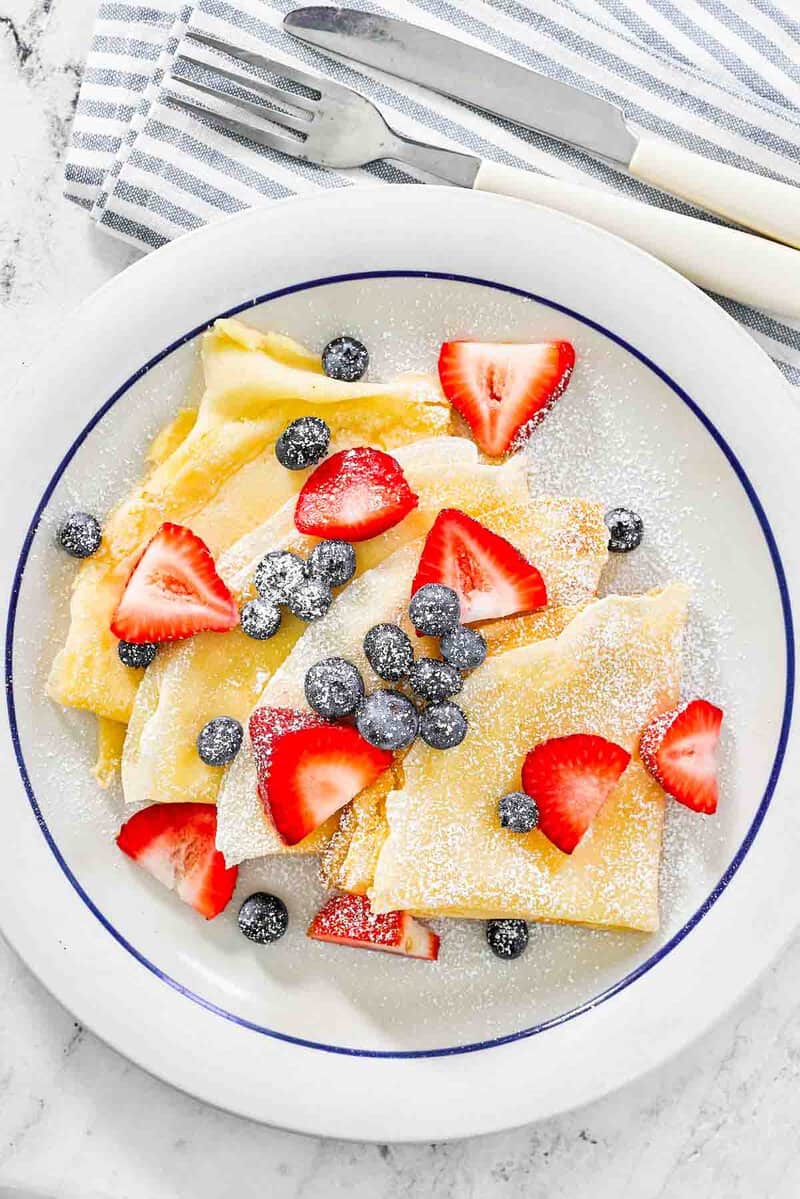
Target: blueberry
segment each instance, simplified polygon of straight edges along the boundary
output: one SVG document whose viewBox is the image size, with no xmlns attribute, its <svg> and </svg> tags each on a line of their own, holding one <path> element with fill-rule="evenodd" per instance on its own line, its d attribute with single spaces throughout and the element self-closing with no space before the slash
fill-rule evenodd
<svg viewBox="0 0 800 1199">
<path fill-rule="evenodd" d="M 155 643 L 132 643 L 122 640 L 118 644 L 118 654 L 121 661 L 125 666 L 133 668 L 147 668 L 155 658 L 158 647 Z"/>
<path fill-rule="evenodd" d="M 506 794 L 500 799 L 498 807 L 499 817 L 501 826 L 513 832 L 522 834 L 532 831 L 537 827 L 539 820 L 539 813 L 538 808 L 534 800 L 524 792 L 519 791 Z"/>
<path fill-rule="evenodd" d="M 358 709 L 356 720 L 358 731 L 365 740 L 378 748 L 386 750 L 396 750 L 410 745 L 416 737 L 419 726 L 419 718 L 415 705 L 404 695 L 392 689 L 381 689 L 367 696 Z"/>
<path fill-rule="evenodd" d="M 322 368 L 329 377 L 346 382 L 354 382 L 362 378 L 369 366 L 369 355 L 365 346 L 355 338 L 345 335 L 335 338 L 327 344 L 322 353 Z"/>
<path fill-rule="evenodd" d="M 276 456 L 280 464 L 290 470 L 301 470 L 320 462 L 327 452 L 329 447 L 331 434 L 329 426 L 320 418 L 312 416 L 305 416 L 292 421 L 278 438 L 275 449 Z"/>
<path fill-rule="evenodd" d="M 76 512 L 69 515 L 62 523 L 58 531 L 58 540 L 61 547 L 71 556 L 82 559 L 92 555 L 99 549 L 102 539 L 102 532 L 100 522 L 93 516 L 83 512 Z"/>
<path fill-rule="evenodd" d="M 238 721 L 230 717 L 222 716 L 210 720 L 202 729 L 197 739 L 198 754 L 203 762 L 211 766 L 224 766 L 235 758 L 241 746 L 243 738 L 243 727 Z"/>
<path fill-rule="evenodd" d="M 239 910 L 238 921 L 241 932 L 249 939 L 260 944 L 268 944 L 278 940 L 284 935 L 288 927 L 288 911 L 283 901 L 277 896 L 263 892 L 256 892 L 245 899 Z"/>
<path fill-rule="evenodd" d="M 263 557 L 256 568 L 255 575 L 255 586 L 260 596 L 277 604 L 287 602 L 290 595 L 306 577 L 305 563 L 297 555 L 285 550 L 271 551 Z"/>
<path fill-rule="evenodd" d="M 353 578 L 356 570 L 356 555 L 353 545 L 344 540 L 334 539 L 320 542 L 311 552 L 307 561 L 308 573 L 321 579 L 333 587 L 343 586 Z"/>
<path fill-rule="evenodd" d="M 457 669 L 464 671 L 471 671 L 482 664 L 487 654 L 487 644 L 482 635 L 477 631 L 459 624 L 443 636 L 440 643 L 440 649 L 443 659 Z"/>
<path fill-rule="evenodd" d="M 240 612 L 240 625 L 243 631 L 247 636 L 257 640 L 266 640 L 275 635 L 281 625 L 281 610 L 272 600 L 264 599 L 254 599 L 243 606 Z"/>
<path fill-rule="evenodd" d="M 442 636 L 454 628 L 460 621 L 460 603 L 457 593 L 450 588 L 438 583 L 430 583 L 422 586 L 412 597 L 409 607 L 409 613 L 414 627 L 419 633 L 434 636 Z"/>
<path fill-rule="evenodd" d="M 622 507 L 618 507 L 607 512 L 604 519 L 610 535 L 608 545 L 609 551 L 615 553 L 628 553 L 637 548 L 643 539 L 644 525 L 640 516 L 631 510 Z"/>
<path fill-rule="evenodd" d="M 429 704 L 422 712 L 420 718 L 420 735 L 425 742 L 433 748 L 442 750 L 454 748 L 463 741 L 468 730 L 466 718 L 461 708 L 452 701 Z"/>
<path fill-rule="evenodd" d="M 316 621 L 325 615 L 330 607 L 333 597 L 330 586 L 322 580 L 313 577 L 305 580 L 290 593 L 287 602 L 288 606 L 292 613 L 301 620 L 308 623 Z"/>
<path fill-rule="evenodd" d="M 435 702 L 445 700 L 461 691 L 462 681 L 459 671 L 444 661 L 430 658 L 421 658 L 414 663 L 409 676 L 409 682 L 413 691 L 422 699 Z"/>
<path fill-rule="evenodd" d="M 304 685 L 306 698 L 311 708 L 323 717 L 335 719 L 352 714 L 364 697 L 364 686 L 360 673 L 356 667 L 341 657 L 330 657 L 315 664 L 306 673 Z"/>
<path fill-rule="evenodd" d="M 386 623 L 375 626 L 368 631 L 364 639 L 364 651 L 370 666 L 380 678 L 392 682 L 399 682 L 407 677 L 414 663 L 414 654 L 410 639 L 398 625 Z"/>
<path fill-rule="evenodd" d="M 491 949 L 496 956 L 505 960 L 512 960 L 520 956 L 527 948 L 529 937 L 527 922 L 521 919 L 496 919 L 487 921 L 486 930 L 486 938 Z"/>
</svg>

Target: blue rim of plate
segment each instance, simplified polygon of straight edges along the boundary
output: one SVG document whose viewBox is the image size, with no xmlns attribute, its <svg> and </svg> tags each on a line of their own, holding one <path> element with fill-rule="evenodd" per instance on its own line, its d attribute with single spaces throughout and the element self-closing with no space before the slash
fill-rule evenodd
<svg viewBox="0 0 800 1199">
<path fill-rule="evenodd" d="M 434 1058 L 469 1053 L 504 1045 L 542 1033 L 586 1013 L 620 993 L 664 959 L 704 917 L 725 891 L 747 854 L 767 812 L 781 770 L 791 725 L 795 682 L 795 657 L 792 608 L 782 560 L 767 515 L 740 461 L 714 425 L 694 401 L 668 374 L 623 338 L 571 308 L 525 290 L 483 279 L 446 272 L 386 270 L 340 274 L 297 284 L 255 297 L 211 318 L 175 340 L 132 374 L 94 414 L 62 458 L 39 502 L 27 532 L 14 575 L 7 622 L 5 655 L 6 691 L 10 729 L 17 763 L 36 821 L 61 870 L 86 906 L 116 942 L 157 978 L 191 1001 L 243 1028 L 301 1047 L 354 1057 L 397 1059 Z M 239 314 L 251 308 L 299 292 L 341 283 L 376 278 L 427 278 L 469 284 L 507 293 L 542 305 L 569 316 L 606 337 L 638 359 L 670 388 L 698 419 L 725 456 L 745 492 L 761 527 L 775 572 L 784 624 L 786 659 L 786 689 L 778 744 L 768 782 L 750 827 L 733 859 L 707 898 L 682 927 L 650 957 L 613 985 L 581 1004 L 530 1027 L 498 1037 L 462 1045 L 416 1050 L 374 1050 L 328 1044 L 282 1033 L 228 1011 L 174 980 L 132 945 L 93 902 L 64 859 L 47 824 L 31 784 L 20 742 L 13 689 L 13 645 L 16 615 L 23 574 L 41 517 L 64 471 L 90 432 L 130 387 L 167 356 L 208 328 L 215 320 Z"/>
</svg>

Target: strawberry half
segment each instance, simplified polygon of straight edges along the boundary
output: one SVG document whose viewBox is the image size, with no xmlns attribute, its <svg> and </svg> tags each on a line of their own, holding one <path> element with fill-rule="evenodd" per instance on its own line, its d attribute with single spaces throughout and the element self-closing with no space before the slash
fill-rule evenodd
<svg viewBox="0 0 800 1199">
<path fill-rule="evenodd" d="M 438 362 L 439 378 L 445 396 L 469 425 L 479 446 L 488 456 L 499 457 L 506 452 L 525 425 L 545 412 L 564 391 L 569 381 L 575 362 L 574 348 L 566 340 L 524 344 L 455 341 L 442 344 Z"/>
<path fill-rule="evenodd" d="M 212 919 L 224 909 L 232 896 L 237 881 L 238 867 L 226 868 L 222 853 L 216 849 L 217 812 L 214 805 L 198 803 L 167 803 L 153 805 L 137 812 L 123 824 L 117 837 L 118 847 L 160 882 L 207 919 Z"/>
<path fill-rule="evenodd" d="M 250 732 L 257 763 L 259 796 L 283 841 L 288 845 L 297 844 L 371 783 L 393 763 L 393 754 L 371 746 L 353 727 L 328 723 L 310 714 L 281 709 L 258 709 L 251 719 Z"/>
<path fill-rule="evenodd" d="M 418 503 L 418 497 L 411 489 L 397 460 L 380 450 L 368 447 L 359 447 L 334 454 L 322 462 L 306 481 L 298 497 L 295 509 L 295 525 L 301 533 L 327 538 L 341 538 L 355 542 L 375 537 L 399 523 Z"/>
<path fill-rule="evenodd" d="M 412 594 L 425 584 L 434 582 L 444 584 L 456 591 L 461 599 L 461 623 L 488 620 L 533 611 L 547 605 L 547 591 L 540 572 L 508 541 L 457 509 L 442 509 L 426 538 L 412 587 Z"/>
<path fill-rule="evenodd" d="M 716 754 L 724 712 L 706 700 L 698 699 L 656 718 L 643 733 L 640 744 L 640 754 L 646 767 L 668 794 L 692 810 L 706 814 L 714 814 L 718 801 L 717 765 Z"/>
<path fill-rule="evenodd" d="M 615 788 L 631 757 L 625 749 L 599 736 L 584 734 L 575 734 L 543 742 L 528 753 L 522 771 L 523 790 L 536 801 L 539 811 L 539 830 L 564 853 L 572 853 L 586 832 L 599 811 Z"/>
<path fill-rule="evenodd" d="M 134 643 L 175 641 L 203 631 L 224 632 L 238 624 L 238 608 L 228 589 L 218 574 L 211 554 L 206 544 L 187 527 L 165 522 L 149 542 L 133 568 L 111 622 L 111 632 L 122 640 Z"/>
<path fill-rule="evenodd" d="M 426 960 L 436 960 L 439 952 L 439 937 L 406 912 L 397 911 L 381 914 L 373 914 L 367 896 L 344 894 L 330 898 L 314 918 L 306 932 L 310 938 L 358 948 L 381 951 Z"/>
</svg>

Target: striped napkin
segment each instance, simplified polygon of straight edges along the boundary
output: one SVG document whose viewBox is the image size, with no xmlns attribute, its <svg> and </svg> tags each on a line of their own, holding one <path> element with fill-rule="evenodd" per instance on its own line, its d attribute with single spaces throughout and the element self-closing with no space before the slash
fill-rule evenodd
<svg viewBox="0 0 800 1199">
<path fill-rule="evenodd" d="M 98 225 L 147 251 L 187 231 L 241 210 L 285 197 L 370 182 L 409 182 L 413 174 L 385 163 L 338 173 L 292 160 L 170 106 L 169 94 L 180 91 L 180 78 L 201 75 L 178 57 L 185 31 L 197 29 L 335 78 L 373 99 L 402 132 L 496 160 L 700 217 L 703 213 L 577 150 L 366 68 L 341 64 L 283 34 L 281 21 L 301 0 L 153 0 L 154 5 L 100 0 L 65 169 L 66 196 L 87 208 Z M 392 0 L 391 14 L 439 30 L 554 77 L 583 87 L 622 106 L 635 130 L 650 131 L 708 157 L 800 185 L 800 21 L 795 0 Z M 715 297 L 763 345 L 791 383 L 800 386 L 800 325 Z M 377 3 L 349 0 L 351 5 L 389 14 Z"/>
</svg>

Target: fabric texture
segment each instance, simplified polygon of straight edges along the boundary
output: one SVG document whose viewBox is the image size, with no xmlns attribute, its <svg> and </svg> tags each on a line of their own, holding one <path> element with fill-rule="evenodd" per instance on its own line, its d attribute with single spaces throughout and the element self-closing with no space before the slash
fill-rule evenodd
<svg viewBox="0 0 800 1199">
<path fill-rule="evenodd" d="M 198 29 L 347 84 L 372 99 L 403 133 L 491 159 L 707 219 L 711 217 L 578 150 L 372 70 L 335 61 L 283 33 L 282 18 L 302 0 L 161 0 L 156 6 L 100 0 L 65 169 L 65 195 L 87 208 L 100 227 L 148 251 L 180 234 L 243 209 L 286 197 L 352 185 L 412 182 L 413 172 L 384 162 L 341 173 L 301 163 L 217 127 L 170 104 L 169 92 L 180 92 L 180 77 L 202 78 L 203 70 L 180 60 L 180 43 L 187 29 Z M 428 26 L 606 98 L 622 106 L 634 131 L 651 132 L 715 160 L 800 185 L 800 17 L 795 0 L 456 0 L 393 0 L 390 5 L 351 0 L 349 4 Z M 717 297 L 719 303 L 751 332 L 794 385 L 800 386 L 800 324 Z"/>
</svg>

